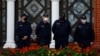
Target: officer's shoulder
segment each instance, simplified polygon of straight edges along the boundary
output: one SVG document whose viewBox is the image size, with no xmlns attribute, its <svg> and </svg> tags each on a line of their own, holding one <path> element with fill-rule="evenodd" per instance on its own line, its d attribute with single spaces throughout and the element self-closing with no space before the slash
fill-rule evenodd
<svg viewBox="0 0 100 56">
<path fill-rule="evenodd" d="M 78 28 L 79 28 L 83 25 L 80 23 L 76 25 Z"/>
<path fill-rule="evenodd" d="M 31 25 L 31 23 L 27 22 L 26 23 L 26 24 Z"/>
<path fill-rule="evenodd" d="M 91 23 L 87 22 L 86 25 L 93 25 Z"/>
<path fill-rule="evenodd" d="M 91 23 L 87 23 L 87 27 L 88 26 L 92 27 L 92 24 Z"/>
<path fill-rule="evenodd" d="M 54 21 L 56 22 L 60 21 L 58 20 Z"/>
<path fill-rule="evenodd" d="M 65 22 L 70 23 L 69 20 L 66 19 Z"/>
<path fill-rule="evenodd" d="M 90 25 L 92 24 L 88 22 L 86 24 Z"/>
</svg>

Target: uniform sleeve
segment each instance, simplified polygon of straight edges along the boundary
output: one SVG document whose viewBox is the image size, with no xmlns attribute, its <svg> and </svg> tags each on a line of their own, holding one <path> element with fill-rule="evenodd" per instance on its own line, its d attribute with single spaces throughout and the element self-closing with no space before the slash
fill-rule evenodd
<svg viewBox="0 0 100 56">
<path fill-rule="evenodd" d="M 32 29 L 31 24 L 28 23 L 27 25 L 28 27 L 27 26 L 28 32 L 23 36 L 30 36 L 32 33 Z"/>
<path fill-rule="evenodd" d="M 90 25 L 90 27 L 89 31 L 91 39 L 90 38 L 91 42 L 94 42 L 95 34 L 94 36 L 94 31 L 92 27 L 92 25 Z"/>
<path fill-rule="evenodd" d="M 77 42 L 79 39 L 79 33 L 78 35 L 79 31 L 79 27 L 77 26 L 74 33 L 74 42 Z"/>
<path fill-rule="evenodd" d="M 16 35 L 18 35 L 19 27 L 19 22 L 17 22 L 15 27 L 15 31 Z"/>
<path fill-rule="evenodd" d="M 49 37 L 48 38 L 50 42 L 51 40 L 51 24 L 48 25 L 49 29 L 48 28 L 49 32 Z"/>
<path fill-rule="evenodd" d="M 49 24 L 48 26 L 48 30 L 51 36 L 51 25 Z"/>
<path fill-rule="evenodd" d="M 56 23 L 58 21 L 55 21 L 52 28 L 52 31 L 55 35 Z"/>
</svg>

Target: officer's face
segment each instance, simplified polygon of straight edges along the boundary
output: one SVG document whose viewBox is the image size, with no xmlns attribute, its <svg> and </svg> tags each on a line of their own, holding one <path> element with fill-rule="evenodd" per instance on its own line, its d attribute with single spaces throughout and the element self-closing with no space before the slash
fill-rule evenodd
<svg viewBox="0 0 100 56">
<path fill-rule="evenodd" d="M 43 21 L 48 21 L 48 17 L 43 17 Z"/>
<path fill-rule="evenodd" d="M 81 19 L 82 24 L 83 23 L 86 23 L 88 21 L 85 19 Z"/>
<path fill-rule="evenodd" d="M 22 16 L 21 20 L 25 20 L 26 16 Z"/>
</svg>

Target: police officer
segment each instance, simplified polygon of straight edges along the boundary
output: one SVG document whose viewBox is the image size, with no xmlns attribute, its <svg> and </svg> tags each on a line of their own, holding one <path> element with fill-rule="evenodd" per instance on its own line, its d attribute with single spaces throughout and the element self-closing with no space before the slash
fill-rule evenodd
<svg viewBox="0 0 100 56">
<path fill-rule="evenodd" d="M 64 47 L 68 45 L 68 41 L 69 35 L 71 31 L 70 22 L 69 21 L 65 19 L 65 14 L 61 14 L 59 19 L 55 21 L 53 25 L 52 30 L 54 34 L 55 46 L 56 49 L 64 48 L 66 48 Z"/>
<path fill-rule="evenodd" d="M 36 29 L 37 41 L 38 43 L 41 47 L 49 45 L 48 46 L 48 48 L 51 40 L 51 25 L 52 24 L 48 23 L 48 15 L 46 14 L 44 14 L 41 22 L 37 25 Z"/>
<path fill-rule="evenodd" d="M 28 47 L 30 44 L 30 36 L 32 32 L 32 30 L 31 26 L 29 22 L 27 22 L 27 18 L 28 19 L 26 14 L 22 14 L 21 17 L 21 21 L 17 22 L 16 29 L 16 33 L 18 37 L 18 42 L 17 47 L 19 48 Z"/>
<path fill-rule="evenodd" d="M 86 21 L 86 16 L 82 16 L 81 19 L 81 23 L 78 24 L 76 28 L 75 33 L 74 40 L 75 38 L 75 44 L 79 44 L 79 46 L 83 48 L 83 49 L 89 47 L 93 44 L 94 40 L 94 32 L 91 24 Z"/>
</svg>

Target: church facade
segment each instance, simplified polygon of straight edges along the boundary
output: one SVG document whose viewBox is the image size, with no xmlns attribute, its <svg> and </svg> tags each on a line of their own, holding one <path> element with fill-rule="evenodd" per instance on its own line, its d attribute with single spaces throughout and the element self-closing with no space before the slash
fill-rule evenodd
<svg viewBox="0 0 100 56">
<path fill-rule="evenodd" d="M 66 17 L 66 19 L 68 19 L 70 21 L 71 25 L 71 29 L 72 29 L 71 33 L 69 37 L 69 42 L 72 42 L 73 40 L 73 35 L 74 35 L 73 33 L 77 24 L 78 22 L 79 24 L 80 17 L 84 15 L 86 15 L 87 19 L 87 21 L 91 23 L 95 31 L 95 33 L 97 36 L 96 31 L 98 30 L 95 30 L 96 22 L 94 14 L 95 14 L 94 9 L 95 2 L 92 0 L 0 0 L 0 5 L 3 5 L 1 6 L 0 7 L 0 13 L 1 11 L 0 16 L 0 40 L 1 46 L 3 46 L 5 48 L 10 47 L 14 48 L 16 47 L 15 40 L 16 40 L 15 36 L 16 38 L 15 33 L 15 28 L 16 22 L 20 20 L 20 17 L 22 13 L 23 13 L 27 14 L 29 19 L 28 20 L 31 24 L 33 31 L 32 35 L 31 36 L 33 39 L 36 38 L 35 31 L 34 33 L 37 24 L 39 23 L 42 18 L 42 16 L 45 12 L 46 13 L 49 15 L 49 21 L 52 25 L 54 22 L 54 21 L 58 19 L 61 12 L 62 14 L 62 12 L 65 13 Z M 54 42 L 52 39 L 52 44 L 50 45 L 54 45 L 53 42 Z M 96 39 L 98 38 L 96 35 Z"/>
</svg>

